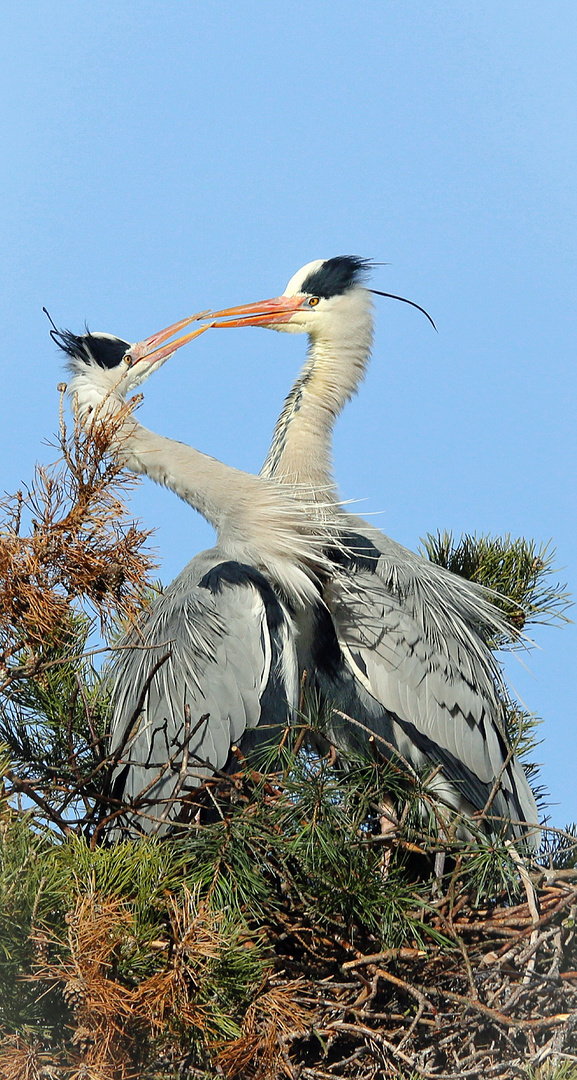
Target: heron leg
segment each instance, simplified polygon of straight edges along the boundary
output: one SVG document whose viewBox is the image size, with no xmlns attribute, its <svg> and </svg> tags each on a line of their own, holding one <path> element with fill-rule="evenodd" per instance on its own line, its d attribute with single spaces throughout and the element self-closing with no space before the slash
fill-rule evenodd
<svg viewBox="0 0 577 1080">
<path fill-rule="evenodd" d="M 379 816 L 380 834 L 387 837 L 392 841 L 394 839 L 398 825 L 398 819 L 392 801 L 388 796 L 384 796 L 381 801 L 378 807 Z M 388 876 L 390 863 L 392 852 L 392 846 L 388 845 L 384 851 L 381 863 L 381 875 L 384 881 Z"/>
</svg>

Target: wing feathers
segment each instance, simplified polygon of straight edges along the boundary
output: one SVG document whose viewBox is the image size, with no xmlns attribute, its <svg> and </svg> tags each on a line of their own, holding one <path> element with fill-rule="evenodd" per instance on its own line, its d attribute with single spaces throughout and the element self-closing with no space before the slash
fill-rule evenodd
<svg viewBox="0 0 577 1080">
<path fill-rule="evenodd" d="M 294 634 L 290 617 L 264 578 L 252 569 L 221 561 L 205 553 L 193 560 L 166 591 L 153 604 L 139 630 L 140 642 L 120 651 L 113 672 L 115 695 L 110 744 L 112 753 L 124 745 L 113 779 L 114 795 L 134 801 L 145 794 L 147 817 L 130 816 L 129 830 L 163 831 L 180 810 L 179 796 L 201 783 L 202 776 L 228 767 L 231 744 L 242 743 L 243 735 L 260 724 L 285 723 L 296 706 L 295 694 L 297 685 Z M 155 674 L 154 667 L 161 656 L 169 655 Z M 147 689 L 140 711 L 137 702 L 145 685 Z M 173 799 L 173 806 L 158 801 Z M 274 714 L 266 701 L 274 701 Z M 126 740 L 127 728 L 132 725 L 132 732 Z"/>
<path fill-rule="evenodd" d="M 393 733 L 400 751 L 418 769 L 425 761 L 441 763 L 455 806 L 482 810 L 509 753 L 502 718 L 502 708 L 497 688 L 502 678 L 485 638 L 504 627 L 503 618 L 482 589 L 434 565 L 402 547 L 360 519 L 350 517 L 356 531 L 345 537 L 331 587 L 330 603 L 343 654 L 354 657 L 356 669 L 364 672 L 362 681 L 378 705 L 391 717 Z M 522 768 L 513 760 L 505 770 L 494 806 L 495 812 L 536 823 L 538 810 Z M 375 709 L 366 711 L 366 726 L 378 729 Z"/>
</svg>

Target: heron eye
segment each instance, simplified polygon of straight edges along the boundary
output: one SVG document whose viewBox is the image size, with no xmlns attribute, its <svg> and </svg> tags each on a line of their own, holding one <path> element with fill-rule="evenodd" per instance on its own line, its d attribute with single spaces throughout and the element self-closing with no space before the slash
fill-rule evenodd
<svg viewBox="0 0 577 1080">
<path fill-rule="evenodd" d="M 132 356 L 130 352 L 126 352 L 122 358 L 122 360 L 128 367 L 132 366 L 133 360 Z"/>
<path fill-rule="evenodd" d="M 320 301 L 320 297 L 314 296 L 309 299 L 309 307 L 313 307 L 317 306 Z"/>
</svg>

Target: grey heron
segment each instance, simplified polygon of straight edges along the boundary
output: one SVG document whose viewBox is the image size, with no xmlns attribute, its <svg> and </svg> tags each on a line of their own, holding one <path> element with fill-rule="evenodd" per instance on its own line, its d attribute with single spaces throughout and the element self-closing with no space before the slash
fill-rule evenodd
<svg viewBox="0 0 577 1080">
<path fill-rule="evenodd" d="M 167 345 L 165 341 L 190 320 L 185 320 L 135 345 L 109 334 L 52 330 L 53 339 L 66 352 L 72 377 L 68 388 L 76 414 L 85 425 L 118 415 L 112 450 L 130 470 L 147 475 L 185 499 L 214 526 L 218 537 L 215 547 L 196 556 L 152 605 L 140 628 L 129 637 L 130 648 L 120 649 L 114 673 L 114 701 L 109 750 L 117 758 L 112 787 L 113 797 L 138 809 L 115 821 L 113 833 L 163 832 L 180 811 L 183 798 L 216 770 L 229 770 L 235 762 L 231 749 L 237 742 L 243 754 L 292 719 L 298 706 L 299 685 L 294 614 L 303 608 L 314 609 L 320 602 L 318 575 L 330 566 L 322 550 L 328 536 L 305 503 L 273 481 L 237 471 L 189 446 L 146 430 L 125 407 L 125 396 L 156 370 L 178 347 L 208 328 L 204 326 Z"/>
<path fill-rule="evenodd" d="M 504 822 L 539 822 L 535 800 L 523 770 L 510 748 L 499 691 L 501 675 L 488 642 L 493 634 L 507 632 L 507 626 L 488 592 L 417 555 L 339 505 L 332 467 L 332 433 L 335 420 L 362 380 L 369 360 L 373 336 L 372 292 L 365 284 L 371 263 L 358 257 L 344 256 L 308 263 L 291 278 L 284 293 L 273 299 L 209 313 L 216 326 L 262 326 L 281 331 L 309 334 L 307 359 L 285 402 L 260 476 L 300 487 L 314 500 L 332 503 L 331 515 L 340 525 L 340 545 L 324 595 L 338 642 L 338 652 L 326 647 L 321 633 L 302 635 L 299 645 L 301 667 L 308 670 L 322 694 L 336 707 L 335 718 L 345 712 L 392 745 L 416 768 L 437 764 L 443 768 L 435 783 L 439 792 L 457 811 L 470 815 L 481 811 L 492 801 L 489 813 Z M 337 737 L 342 743 L 355 734 L 340 719 Z M 518 837 L 526 830 L 515 823 L 508 830 Z M 538 834 L 534 828 L 529 842 L 534 845 Z M 326 518 L 326 508 L 319 508 L 319 517 Z"/>
</svg>

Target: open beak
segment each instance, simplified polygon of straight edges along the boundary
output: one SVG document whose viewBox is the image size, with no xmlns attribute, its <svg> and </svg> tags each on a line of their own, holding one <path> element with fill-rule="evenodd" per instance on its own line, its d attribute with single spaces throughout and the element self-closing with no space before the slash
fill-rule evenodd
<svg viewBox="0 0 577 1080">
<path fill-rule="evenodd" d="M 215 312 L 209 311 L 201 312 L 175 323 L 154 335 L 132 346 L 124 358 L 131 366 L 143 359 L 151 365 L 167 358 L 183 346 L 212 327 L 230 327 L 271 325 L 288 322 L 294 313 L 300 309 L 306 300 L 304 296 L 287 297 L 282 296 L 257 303 L 222 310 Z M 191 323 L 208 318 L 210 322 L 168 343 L 168 340 Z M 224 322 L 214 321 L 226 317 Z M 229 318 L 233 316 L 243 316 L 240 318 Z"/>
<path fill-rule="evenodd" d="M 185 335 L 166 344 L 167 340 L 193 322 L 207 317 L 208 312 L 201 312 L 175 323 L 163 330 L 132 346 L 124 358 L 131 366 L 143 359 L 148 363 L 153 364 L 167 358 L 188 342 L 204 333 L 212 324 L 208 323 Z"/>
<path fill-rule="evenodd" d="M 281 296 L 256 303 L 244 305 L 209 313 L 212 327 L 218 327 L 265 326 L 288 322 L 294 313 L 302 307 L 306 300 L 306 296 L 298 295 L 293 297 Z M 225 319 L 230 321 L 214 321 L 220 319 Z"/>
</svg>

